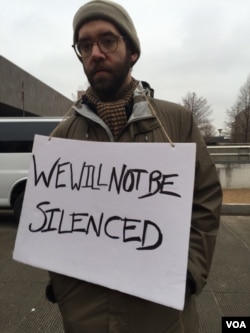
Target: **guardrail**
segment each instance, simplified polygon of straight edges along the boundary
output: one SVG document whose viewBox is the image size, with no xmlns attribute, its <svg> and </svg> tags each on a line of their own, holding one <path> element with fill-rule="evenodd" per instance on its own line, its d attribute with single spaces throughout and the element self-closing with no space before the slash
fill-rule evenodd
<svg viewBox="0 0 250 333">
<path fill-rule="evenodd" d="M 215 163 L 226 162 L 235 162 L 246 163 L 250 163 L 250 146 L 242 146 L 244 145 L 235 146 L 229 145 L 231 146 L 208 146 L 208 150 Z"/>
</svg>

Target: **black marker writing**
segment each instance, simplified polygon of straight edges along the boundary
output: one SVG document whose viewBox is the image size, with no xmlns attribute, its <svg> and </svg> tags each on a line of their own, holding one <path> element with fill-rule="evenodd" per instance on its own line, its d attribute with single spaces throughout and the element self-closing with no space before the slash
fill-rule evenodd
<svg viewBox="0 0 250 333">
<path fill-rule="evenodd" d="M 159 194 L 167 195 L 177 197 L 181 197 L 180 194 L 173 190 L 174 183 L 173 179 L 179 177 L 178 173 L 165 174 L 158 170 L 154 170 L 150 172 L 144 169 L 129 169 L 127 165 L 124 163 L 119 171 L 116 167 L 112 167 L 110 174 L 106 170 L 105 174 L 106 178 L 103 182 L 103 164 L 93 165 L 84 162 L 76 167 L 70 162 L 63 162 L 60 157 L 51 165 L 50 169 L 46 172 L 42 169 L 39 173 L 35 156 L 33 154 L 34 178 L 34 183 L 37 187 L 39 183 L 44 184 L 46 188 L 67 189 L 79 191 L 86 189 L 93 190 L 98 190 L 105 189 L 110 192 L 113 192 L 119 195 L 123 192 L 128 193 L 137 192 L 138 198 L 142 199 Z"/>
<path fill-rule="evenodd" d="M 178 193 L 166 189 L 166 187 L 174 185 L 174 181 L 166 181 L 167 179 L 180 176 L 177 174 L 172 174 L 164 175 L 161 171 L 157 170 L 150 172 L 146 170 L 142 169 L 128 169 L 127 165 L 123 164 L 120 174 L 118 175 L 117 169 L 113 167 L 111 174 L 110 181 L 108 189 L 110 191 L 114 188 L 118 195 L 122 191 L 127 192 L 138 191 L 140 187 L 140 183 L 143 175 L 147 174 L 148 176 L 147 180 L 148 184 L 148 193 L 145 194 L 138 197 L 140 199 L 152 196 L 158 193 L 178 197 L 182 197 Z M 143 180 L 145 181 L 145 176 Z"/>
<path fill-rule="evenodd" d="M 141 245 L 135 248 L 138 250 L 154 250 L 160 247 L 163 241 L 163 235 L 158 225 L 152 221 L 146 219 L 142 220 L 117 216 L 105 217 L 103 212 L 98 216 L 94 216 L 88 213 L 84 212 L 66 214 L 64 209 L 56 208 L 52 208 L 50 201 L 45 201 L 38 204 L 36 207 L 42 215 L 40 217 L 36 217 L 36 221 L 29 224 L 29 231 L 35 233 L 42 232 L 40 233 L 54 232 L 61 234 L 81 233 L 86 236 L 91 234 L 97 237 L 107 237 L 114 240 L 119 240 L 124 243 L 128 243 L 135 242 Z"/>
<path fill-rule="evenodd" d="M 51 167 L 47 174 L 43 170 L 39 173 L 35 156 L 33 154 L 34 178 L 34 183 L 36 187 L 40 182 L 44 184 L 47 188 L 51 187 L 58 188 L 67 188 L 79 191 L 83 188 L 89 188 L 93 190 L 100 190 L 101 187 L 107 187 L 108 185 L 101 182 L 101 177 L 103 164 L 97 166 L 89 165 L 85 162 L 83 162 L 79 171 L 77 173 L 71 162 L 66 162 L 60 163 L 61 158 L 58 158 L 54 164 Z"/>
</svg>

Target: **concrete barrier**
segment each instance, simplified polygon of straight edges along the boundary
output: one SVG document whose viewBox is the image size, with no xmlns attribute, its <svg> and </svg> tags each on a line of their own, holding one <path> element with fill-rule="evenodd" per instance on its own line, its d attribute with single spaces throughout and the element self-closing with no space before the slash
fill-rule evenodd
<svg viewBox="0 0 250 333">
<path fill-rule="evenodd" d="M 250 190 L 250 163 L 230 162 L 226 162 L 228 163 L 216 163 L 216 166 L 221 184 L 223 189 L 249 188 Z"/>
<path fill-rule="evenodd" d="M 229 203 L 227 204 L 223 204 L 222 206 L 221 215 L 236 216 L 249 216 L 249 224 L 250 222 L 250 204 L 243 204 Z"/>
</svg>

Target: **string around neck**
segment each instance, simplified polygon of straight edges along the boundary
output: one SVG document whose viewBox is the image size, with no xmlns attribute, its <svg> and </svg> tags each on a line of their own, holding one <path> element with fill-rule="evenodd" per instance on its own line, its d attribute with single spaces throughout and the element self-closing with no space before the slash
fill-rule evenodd
<svg viewBox="0 0 250 333">
<path fill-rule="evenodd" d="M 150 109 L 152 113 L 156 118 L 160 125 L 162 130 L 163 130 L 163 132 L 169 142 L 171 146 L 171 147 L 175 147 L 175 146 L 171 139 L 162 123 L 157 114 L 148 96 L 144 93 L 143 89 L 139 84 L 138 87 L 139 90 L 145 98 L 148 103 Z"/>
</svg>

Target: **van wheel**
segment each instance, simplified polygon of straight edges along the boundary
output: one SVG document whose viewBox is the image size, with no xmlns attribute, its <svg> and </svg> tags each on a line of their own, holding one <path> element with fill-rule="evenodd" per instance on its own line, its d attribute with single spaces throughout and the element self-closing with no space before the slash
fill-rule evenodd
<svg viewBox="0 0 250 333">
<path fill-rule="evenodd" d="M 16 199 L 13 205 L 13 207 L 14 215 L 17 221 L 19 221 L 21 213 L 23 201 L 24 196 L 24 192 L 23 192 L 19 194 Z"/>
</svg>

